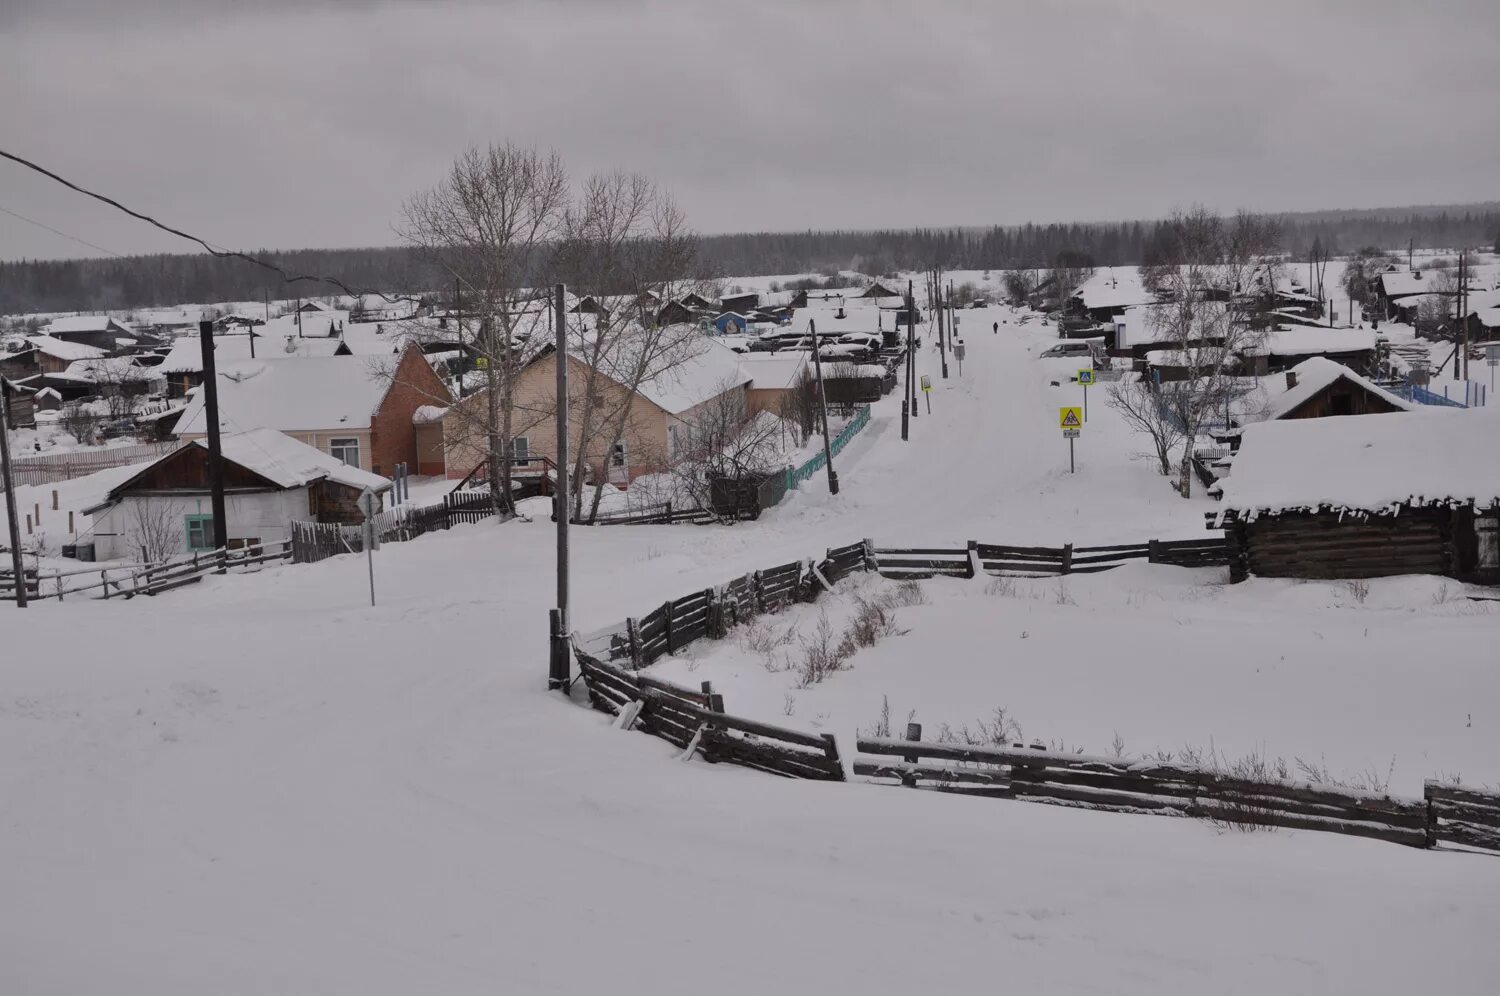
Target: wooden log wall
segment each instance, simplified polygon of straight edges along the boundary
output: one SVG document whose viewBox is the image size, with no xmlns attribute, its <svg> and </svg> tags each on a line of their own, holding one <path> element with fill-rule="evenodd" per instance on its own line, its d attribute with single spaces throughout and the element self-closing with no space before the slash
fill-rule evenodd
<svg viewBox="0 0 1500 996">
<path fill-rule="evenodd" d="M 1427 804 L 1429 833 L 1438 841 L 1488 850 L 1500 851 L 1500 792 L 1487 792 L 1427 780 L 1424 786 L 1424 797 Z"/>
</svg>

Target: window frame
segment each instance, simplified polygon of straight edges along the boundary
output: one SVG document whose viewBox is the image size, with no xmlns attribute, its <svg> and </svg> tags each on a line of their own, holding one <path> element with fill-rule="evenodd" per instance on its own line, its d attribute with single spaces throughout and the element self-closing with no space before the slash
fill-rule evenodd
<svg viewBox="0 0 1500 996">
<path fill-rule="evenodd" d="M 214 551 L 213 538 L 213 514 L 192 513 L 185 515 L 185 540 L 188 551 L 193 553 L 210 552 Z M 193 539 L 194 526 L 199 526 L 202 535 L 202 545 L 195 545 Z"/>
<path fill-rule="evenodd" d="M 521 435 L 511 437 L 511 463 L 522 463 L 529 462 L 532 458 L 528 436 Z"/>
<path fill-rule="evenodd" d="M 360 441 L 357 437 L 330 437 L 328 445 L 329 455 L 349 466 L 356 468 L 360 468 L 361 450 Z M 343 455 L 335 450 L 342 450 L 346 452 L 352 448 L 355 459 L 352 463 Z"/>
</svg>

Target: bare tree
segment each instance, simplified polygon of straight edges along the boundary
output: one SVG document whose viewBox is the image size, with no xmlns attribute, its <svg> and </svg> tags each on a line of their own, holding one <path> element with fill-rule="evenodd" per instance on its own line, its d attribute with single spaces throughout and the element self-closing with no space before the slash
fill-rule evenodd
<svg viewBox="0 0 1500 996">
<path fill-rule="evenodd" d="M 149 384 L 149 374 L 127 357 L 108 357 L 87 362 L 86 370 L 91 378 L 98 395 L 105 405 L 108 416 L 112 419 L 124 418 L 134 414 L 139 407 L 141 395 L 147 392 Z"/>
<path fill-rule="evenodd" d="M 1253 280 L 1257 270 L 1265 274 L 1278 231 L 1271 220 L 1243 212 L 1228 220 L 1198 207 L 1171 219 L 1169 251 L 1158 258 L 1153 286 L 1164 299 L 1150 309 L 1149 318 L 1161 342 L 1169 343 L 1176 355 L 1174 364 L 1185 369 L 1183 385 L 1163 394 L 1163 400 L 1181 428 L 1184 441 L 1178 489 L 1184 497 L 1190 497 L 1193 453 L 1200 426 L 1227 404 L 1237 390 L 1235 379 L 1240 359 L 1263 343 L 1264 333 L 1253 320 L 1258 292 Z"/>
<path fill-rule="evenodd" d="M 474 317 L 457 316 L 460 344 L 472 354 L 485 388 L 481 402 L 454 406 L 452 427 L 455 437 L 469 436 L 483 443 L 488 463 L 490 494 L 501 519 L 513 516 L 512 483 L 513 440 L 517 435 L 514 382 L 548 320 L 546 288 L 537 286 L 543 254 L 558 236 L 568 196 L 566 173 L 559 157 L 509 145 L 466 149 L 437 186 L 412 198 L 403 207 L 402 239 L 456 280 Z"/>
<path fill-rule="evenodd" d="M 555 263 L 557 273 L 577 294 L 592 301 L 592 311 L 574 315 L 568 331 L 569 349 L 584 368 L 582 383 L 574 384 L 571 405 L 580 443 L 574 456 L 573 514 L 582 519 L 586 473 L 590 457 L 607 459 L 625 439 L 634 418 L 639 388 L 688 361 L 706 345 L 694 325 L 656 325 L 655 312 L 661 302 L 703 289 L 704 279 L 697 274 L 698 243 L 672 199 L 644 177 L 624 172 L 591 177 L 566 217 Z M 596 518 L 608 474 L 597 474 L 586 521 Z"/>
<path fill-rule="evenodd" d="M 780 468 L 788 445 L 801 445 L 788 437 L 789 426 L 778 416 L 765 411 L 752 416 L 747 413 L 745 392 L 734 390 L 734 384 L 723 384 L 714 398 L 696 408 L 691 418 L 679 424 L 680 457 L 671 470 L 681 491 L 687 491 L 701 507 L 710 507 L 712 479 L 755 477 Z"/>
<path fill-rule="evenodd" d="M 1378 297 L 1378 286 L 1379 276 L 1391 262 L 1391 256 L 1376 247 L 1366 247 L 1353 254 L 1348 261 L 1342 279 L 1342 287 L 1349 298 L 1359 303 L 1367 316 L 1375 314 Z"/>
<path fill-rule="evenodd" d="M 96 431 L 95 418 L 82 402 L 74 401 L 66 404 L 60 410 L 58 422 L 66 432 L 82 445 L 92 445 L 95 439 Z"/>
<path fill-rule="evenodd" d="M 183 548 L 183 514 L 178 502 L 167 500 L 134 500 L 127 526 L 131 549 L 139 552 L 143 563 L 154 564 L 168 560 Z"/>
<path fill-rule="evenodd" d="M 1107 405 L 1122 415 L 1127 424 L 1136 430 L 1145 433 L 1151 441 L 1159 469 L 1163 476 L 1170 476 L 1172 452 L 1183 439 L 1182 428 L 1173 411 L 1174 407 L 1163 394 L 1170 394 L 1178 389 L 1179 381 L 1155 386 L 1144 378 L 1114 382 L 1108 389 Z"/>
</svg>

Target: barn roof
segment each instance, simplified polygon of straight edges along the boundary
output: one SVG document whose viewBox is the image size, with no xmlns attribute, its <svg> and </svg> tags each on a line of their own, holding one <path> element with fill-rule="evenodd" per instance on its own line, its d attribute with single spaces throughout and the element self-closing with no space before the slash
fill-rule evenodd
<svg viewBox="0 0 1500 996">
<path fill-rule="evenodd" d="M 1244 431 L 1231 476 L 1223 480 L 1223 512 L 1244 516 L 1323 507 L 1344 511 L 1390 513 L 1402 506 L 1473 502 L 1481 506 L 1500 504 L 1500 419 L 1483 409 L 1421 412 L 1397 419 L 1375 414 L 1327 418 L 1267 421 L 1250 425 Z"/>
<path fill-rule="evenodd" d="M 26 341 L 42 353 L 60 360 L 71 361 L 100 358 L 106 355 L 105 350 L 79 343 L 57 339 L 44 335 L 28 336 Z"/>
<path fill-rule="evenodd" d="M 1344 380 L 1356 385 L 1401 410 L 1414 411 L 1417 407 L 1394 395 L 1344 365 L 1317 355 L 1298 364 L 1289 371 L 1295 375 L 1296 385 L 1272 399 L 1266 415 L 1266 419 L 1278 419 L 1284 416 L 1339 380 Z"/>
<path fill-rule="evenodd" d="M 373 357 L 328 357 L 259 359 L 250 362 L 231 364 L 219 371 L 218 388 L 221 426 L 226 430 L 275 429 L 283 431 L 366 429 L 390 384 Z M 204 399 L 200 391 L 188 405 L 176 430 L 181 434 L 205 433 Z"/>
</svg>

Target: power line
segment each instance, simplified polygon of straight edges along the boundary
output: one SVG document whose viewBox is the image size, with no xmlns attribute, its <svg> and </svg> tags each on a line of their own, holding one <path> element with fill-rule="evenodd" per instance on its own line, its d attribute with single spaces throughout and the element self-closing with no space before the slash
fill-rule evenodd
<svg viewBox="0 0 1500 996">
<path fill-rule="evenodd" d="M 418 300 L 407 296 L 393 298 L 379 291 L 355 291 L 337 278 L 319 275 L 292 274 L 272 262 L 237 251 L 220 249 L 201 238 L 165 224 L 150 216 L 134 210 L 107 196 L 81 186 L 36 163 L 0 148 L 0 158 L 7 159 L 44 176 L 74 191 L 99 201 L 170 234 L 197 244 L 210 254 L 220 258 L 238 258 L 275 273 L 286 283 L 312 282 L 330 284 L 354 298 L 370 293 L 392 303 L 403 301 L 409 302 Z"/>
<path fill-rule="evenodd" d="M 0 212 L 8 215 L 64 238 L 83 245 L 108 255 L 120 258 L 125 258 L 123 255 L 83 239 L 61 231 L 50 226 L 0 206 Z"/>
</svg>

